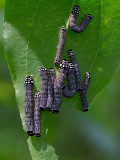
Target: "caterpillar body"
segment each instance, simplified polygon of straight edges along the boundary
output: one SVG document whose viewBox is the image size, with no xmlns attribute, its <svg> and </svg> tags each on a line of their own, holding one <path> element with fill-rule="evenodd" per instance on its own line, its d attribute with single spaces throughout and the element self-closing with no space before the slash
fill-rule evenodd
<svg viewBox="0 0 120 160">
<path fill-rule="evenodd" d="M 35 102 L 34 115 L 34 128 L 36 137 L 40 137 L 41 135 L 41 127 L 40 114 L 41 110 L 40 112 L 40 93 L 38 90 L 35 94 Z"/>
<path fill-rule="evenodd" d="M 86 73 L 85 80 L 82 87 L 81 97 L 82 101 L 83 109 L 84 112 L 87 112 L 89 108 L 87 98 L 87 91 L 88 87 L 91 77 L 91 73 L 87 72 Z"/>
<path fill-rule="evenodd" d="M 65 85 L 63 85 L 63 94 L 64 96 L 69 98 L 74 96 L 74 95 L 76 92 L 76 86 L 74 76 L 75 68 L 74 70 L 74 65 L 71 63 L 69 63 L 69 67 L 67 75 L 68 87 Z"/>
<path fill-rule="evenodd" d="M 48 74 L 48 97 L 46 106 L 46 110 L 47 110 L 51 111 L 53 106 L 54 96 L 54 82 L 55 76 L 54 69 L 52 68 L 50 68 Z"/>
<path fill-rule="evenodd" d="M 60 110 L 60 108 L 62 101 L 63 94 L 62 91 L 63 84 L 67 74 L 68 70 L 68 61 L 66 60 L 62 60 L 62 63 L 60 64 L 59 73 L 55 81 L 54 86 L 54 102 L 53 113 L 58 113 Z"/>
<path fill-rule="evenodd" d="M 70 26 L 73 31 L 79 33 L 85 30 L 90 22 L 91 22 L 92 18 L 93 17 L 89 14 L 85 16 L 87 17 L 85 17 L 80 25 L 77 25 L 77 22 L 79 14 L 79 9 L 80 7 L 76 5 L 75 5 L 72 11 L 70 21 Z"/>
<path fill-rule="evenodd" d="M 40 106 L 42 110 L 45 110 L 47 102 L 48 94 L 48 80 L 47 69 L 45 67 L 41 67 L 40 70 L 40 72 L 42 83 L 41 95 Z"/>
<path fill-rule="evenodd" d="M 68 49 L 68 53 L 71 60 L 74 66 L 75 70 L 76 83 L 76 87 L 78 92 L 81 92 L 82 88 L 82 83 L 81 74 L 78 62 L 77 61 L 75 54 L 71 48 L 69 51 Z"/>
<path fill-rule="evenodd" d="M 61 58 L 63 54 L 64 48 L 65 47 L 66 37 L 67 29 L 63 27 L 61 30 L 60 39 L 60 41 L 58 49 L 54 62 L 55 65 L 58 66 L 60 62 Z"/>
<path fill-rule="evenodd" d="M 34 134 L 34 115 L 33 106 L 34 102 L 33 95 L 33 77 L 31 76 L 26 76 L 25 83 L 24 81 L 25 87 L 25 121 L 27 128 L 27 133 L 29 136 L 33 136 Z"/>
</svg>

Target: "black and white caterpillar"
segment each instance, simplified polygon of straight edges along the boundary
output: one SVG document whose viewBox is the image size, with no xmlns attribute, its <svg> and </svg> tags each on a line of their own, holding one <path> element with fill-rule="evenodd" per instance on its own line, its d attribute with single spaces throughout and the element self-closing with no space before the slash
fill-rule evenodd
<svg viewBox="0 0 120 160">
<path fill-rule="evenodd" d="M 93 17 L 89 14 L 85 17 L 80 25 L 77 25 L 77 22 L 79 14 L 79 9 L 80 7 L 76 5 L 75 5 L 72 11 L 70 21 L 70 26 L 73 31 L 79 33 L 85 30 L 90 22 L 91 22 L 92 18 Z"/>
<path fill-rule="evenodd" d="M 25 83 L 24 81 L 25 87 L 25 121 L 27 128 L 27 133 L 29 136 L 33 136 L 34 134 L 34 112 L 33 107 L 34 103 L 33 92 L 33 77 L 31 76 L 26 76 Z"/>
<path fill-rule="evenodd" d="M 74 76 L 75 68 L 74 70 L 74 65 L 71 63 L 69 63 L 69 66 L 67 76 L 68 88 L 64 83 L 63 88 L 63 94 L 64 96 L 69 98 L 74 96 L 74 95 L 76 92 L 76 86 Z"/>
<path fill-rule="evenodd" d="M 74 66 L 75 70 L 76 84 L 76 88 L 78 92 L 81 92 L 82 88 L 82 82 L 80 70 L 79 65 L 76 58 L 75 54 L 71 48 L 69 51 L 68 49 L 68 53 L 71 60 Z"/>
<path fill-rule="evenodd" d="M 88 87 L 91 77 L 91 73 L 87 72 L 86 71 L 86 75 L 84 83 L 82 87 L 81 97 L 82 101 L 83 109 L 84 112 L 87 112 L 89 108 L 87 98 L 87 91 Z"/>
<path fill-rule="evenodd" d="M 62 63 L 60 64 L 59 73 L 55 81 L 54 86 L 54 102 L 53 113 L 58 113 L 60 110 L 61 105 L 62 101 L 63 93 L 62 92 L 63 84 L 67 74 L 68 70 L 68 61 L 66 60 L 62 60 Z"/>
<path fill-rule="evenodd" d="M 42 110 L 45 110 L 47 102 L 48 96 L 48 80 L 47 69 L 45 67 L 41 67 L 40 69 L 40 73 L 42 82 L 41 95 L 40 106 Z"/>
<path fill-rule="evenodd" d="M 52 68 L 50 68 L 48 74 L 48 97 L 46 106 L 46 110 L 47 110 L 51 111 L 52 109 L 53 104 L 54 100 L 54 84 L 55 76 L 54 69 Z"/>
<path fill-rule="evenodd" d="M 66 37 L 67 29 L 63 27 L 61 30 L 60 39 L 60 41 L 58 49 L 54 62 L 55 65 L 58 66 L 60 62 L 64 49 L 66 40 Z"/>
<path fill-rule="evenodd" d="M 34 115 L 34 129 L 36 137 L 40 137 L 41 135 L 41 127 L 40 114 L 40 93 L 38 90 L 35 94 L 35 102 Z"/>
</svg>

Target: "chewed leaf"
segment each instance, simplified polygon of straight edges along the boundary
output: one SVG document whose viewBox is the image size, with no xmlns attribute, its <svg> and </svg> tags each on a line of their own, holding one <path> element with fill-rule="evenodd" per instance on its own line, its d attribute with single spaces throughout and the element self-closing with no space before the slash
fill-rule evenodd
<svg viewBox="0 0 120 160">
<path fill-rule="evenodd" d="M 66 43 L 63 58 L 70 60 L 67 51 L 68 49 L 72 48 L 76 54 L 77 59 L 80 67 L 82 77 L 82 81 L 84 81 L 86 71 L 91 73 L 91 81 L 88 90 L 87 98 L 90 106 L 94 99 L 109 82 L 117 68 L 118 68 L 120 56 L 119 52 L 120 48 L 119 41 L 120 43 L 120 33 L 119 24 L 120 20 L 119 11 L 120 2 L 118 0 L 116 3 L 112 0 L 101 1 L 95 0 L 91 1 L 87 0 L 61 0 L 57 1 L 53 0 L 6 0 L 5 12 L 4 35 L 5 42 L 4 45 L 6 57 L 13 81 L 15 89 L 16 97 L 24 130 L 26 131 L 25 121 L 24 106 L 25 95 L 24 82 L 26 75 L 33 75 L 34 79 L 34 91 L 40 91 L 41 87 L 41 81 L 40 77 L 39 72 L 40 67 L 44 66 L 48 69 L 54 66 L 54 59 L 56 55 L 59 44 L 59 40 L 61 27 L 67 27 L 67 32 Z M 44 117 L 45 112 L 41 114 L 41 123 L 42 129 L 41 138 L 32 137 L 28 139 L 29 146 L 32 157 L 34 160 L 41 159 L 45 160 L 50 159 L 54 160 L 58 159 L 53 148 L 45 143 L 46 132 L 46 128 L 44 124 Z M 78 24 L 87 14 L 91 14 L 93 18 L 86 30 L 80 33 L 76 33 L 71 30 L 69 26 L 69 22 L 70 14 L 74 4 L 79 5 L 80 7 L 80 14 L 78 18 Z M 65 97 L 63 100 L 62 108 L 67 107 L 72 107 L 80 109 L 81 103 L 80 96 L 78 92 L 74 97 L 68 100 Z M 59 69 L 55 67 L 56 71 Z"/>
</svg>

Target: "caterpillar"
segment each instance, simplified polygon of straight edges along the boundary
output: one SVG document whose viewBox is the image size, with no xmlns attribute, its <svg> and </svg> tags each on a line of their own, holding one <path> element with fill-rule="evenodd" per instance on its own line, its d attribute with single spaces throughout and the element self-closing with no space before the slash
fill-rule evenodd
<svg viewBox="0 0 120 160">
<path fill-rule="evenodd" d="M 50 68 L 48 74 L 48 96 L 46 108 L 47 110 L 51 111 L 52 109 L 54 97 L 54 78 L 55 80 L 54 69 L 52 68 Z"/>
<path fill-rule="evenodd" d="M 35 102 L 34 115 L 34 128 L 36 137 L 40 137 L 41 135 L 41 127 L 40 114 L 40 93 L 38 90 L 35 94 Z"/>
<path fill-rule="evenodd" d="M 41 95 L 40 106 L 42 110 L 45 110 L 47 102 L 48 94 L 48 80 L 47 69 L 45 67 L 41 67 L 40 70 L 40 72 L 42 83 Z"/>
<path fill-rule="evenodd" d="M 62 101 L 63 94 L 62 91 L 63 84 L 67 74 L 68 70 L 68 61 L 66 60 L 62 60 L 62 63 L 60 64 L 59 73 L 55 81 L 54 86 L 54 106 L 52 112 L 54 113 L 58 113 L 60 110 L 60 108 Z"/>
<path fill-rule="evenodd" d="M 71 60 L 74 66 L 75 70 L 76 84 L 77 92 L 81 92 L 82 88 L 82 82 L 80 70 L 79 65 L 76 58 L 75 54 L 71 48 L 69 51 L 68 49 L 68 53 Z"/>
<path fill-rule="evenodd" d="M 87 112 L 89 108 L 87 98 L 87 91 L 88 87 L 91 77 L 91 73 L 87 72 L 86 73 L 85 80 L 83 85 L 82 88 L 81 96 L 83 108 L 84 113 L 85 112 Z"/>
<path fill-rule="evenodd" d="M 80 7 L 76 5 L 75 5 L 72 11 L 70 21 L 70 26 L 73 31 L 79 33 L 85 30 L 90 22 L 91 22 L 92 18 L 93 17 L 89 14 L 85 16 L 87 17 L 85 17 L 80 25 L 77 25 L 77 22 L 79 14 L 79 9 Z"/>
<path fill-rule="evenodd" d="M 63 85 L 63 94 L 64 96 L 69 98 L 74 96 L 74 95 L 76 92 L 76 86 L 74 76 L 74 70 L 75 72 L 74 65 L 71 63 L 69 63 L 69 67 L 67 75 L 68 83 L 68 87 L 65 85 Z"/>
<path fill-rule="evenodd" d="M 66 37 L 67 29 L 63 27 L 61 30 L 60 39 L 60 41 L 58 49 L 54 62 L 55 65 L 58 66 L 60 62 L 64 49 L 66 40 Z"/>
<path fill-rule="evenodd" d="M 34 134 L 34 118 L 33 103 L 34 103 L 33 98 L 33 77 L 31 76 L 26 76 L 25 83 L 24 81 L 25 87 L 25 121 L 27 128 L 27 133 L 29 136 L 33 136 Z"/>
</svg>

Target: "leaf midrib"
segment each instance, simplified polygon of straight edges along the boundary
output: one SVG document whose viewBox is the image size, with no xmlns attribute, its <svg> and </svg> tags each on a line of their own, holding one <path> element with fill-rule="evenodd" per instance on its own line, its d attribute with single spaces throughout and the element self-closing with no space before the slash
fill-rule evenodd
<svg viewBox="0 0 120 160">
<path fill-rule="evenodd" d="M 32 22 L 32 24 L 29 31 L 28 36 L 28 41 L 26 51 L 26 74 L 28 70 L 27 71 L 28 62 L 27 64 L 28 60 L 28 54 L 29 44 L 29 40 L 32 29 L 33 23 L 36 13 L 37 10 L 40 4 L 41 0 L 39 0 L 38 4 L 37 5 L 33 14 L 33 16 L 31 20 Z"/>
<path fill-rule="evenodd" d="M 99 30 L 98 41 L 98 45 L 96 51 L 95 57 L 91 66 L 90 72 L 92 73 L 92 70 L 95 63 L 95 61 L 97 57 L 99 49 L 100 43 L 100 31 L 102 18 L 102 0 L 100 0 L 100 9 L 101 7 L 100 12 L 100 17 Z M 95 97 L 96 97 L 96 96 L 95 95 Z M 93 100 L 94 100 L 94 99 L 93 98 Z"/>
</svg>

